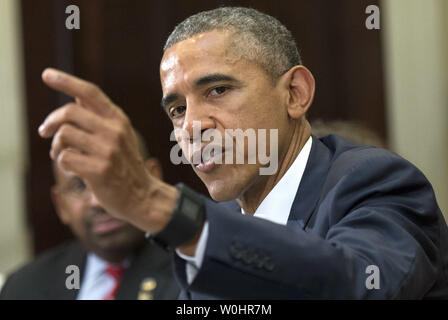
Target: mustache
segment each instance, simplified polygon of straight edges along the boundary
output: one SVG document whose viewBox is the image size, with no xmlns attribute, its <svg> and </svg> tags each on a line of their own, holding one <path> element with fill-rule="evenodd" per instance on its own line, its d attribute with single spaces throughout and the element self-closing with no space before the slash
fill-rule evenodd
<svg viewBox="0 0 448 320">
<path fill-rule="evenodd" d="M 91 225 L 93 222 L 98 216 L 109 215 L 107 211 L 104 208 L 100 207 L 94 207 L 92 208 L 91 208 L 86 216 L 87 216 L 86 221 L 87 224 Z"/>
</svg>

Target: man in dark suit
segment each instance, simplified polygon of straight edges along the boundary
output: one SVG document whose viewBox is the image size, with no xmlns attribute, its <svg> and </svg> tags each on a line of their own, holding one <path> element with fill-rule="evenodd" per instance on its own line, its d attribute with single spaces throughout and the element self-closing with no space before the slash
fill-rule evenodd
<svg viewBox="0 0 448 320">
<path fill-rule="evenodd" d="M 30 263 L 12 274 L 7 280 L 0 294 L 0 299 L 72 299 L 85 300 L 108 299 L 176 299 L 179 290 L 173 276 L 170 258 L 166 251 L 148 242 L 144 237 L 144 232 L 124 221 L 115 218 L 108 214 L 82 179 L 72 173 L 63 170 L 53 162 L 56 183 L 52 190 L 52 197 L 57 212 L 62 222 L 71 228 L 77 239 L 45 252 Z M 149 158 L 146 162 L 147 168 L 153 174 L 162 178 L 161 166 L 156 158 Z M 141 139 L 142 154 L 146 153 Z"/>
<path fill-rule="evenodd" d="M 95 193 L 111 214 L 127 220 L 149 232 L 155 242 L 174 251 L 176 277 L 182 287 L 181 298 L 249 298 L 253 299 L 348 298 L 362 299 L 367 298 L 448 298 L 448 236 L 446 223 L 438 207 L 430 184 L 419 170 L 407 161 L 386 150 L 357 146 L 337 136 L 318 139 L 312 136 L 306 113 L 314 97 L 315 83 L 311 72 L 302 65 L 293 36 L 278 20 L 252 9 L 240 8 L 220 8 L 192 16 L 177 26 L 166 42 L 160 68 L 163 96 L 162 105 L 173 124 L 178 143 L 215 201 L 204 199 L 183 185 L 170 186 L 150 175 L 143 168 L 136 151 L 136 140 L 129 118 L 95 85 L 54 69 L 44 70 L 43 79 L 50 87 L 76 97 L 76 103 L 61 107 L 49 115 L 38 130 L 42 137 L 54 137 L 50 156 L 65 168 L 72 170 L 88 181 Z M 228 133 L 227 129 L 256 132 L 261 129 L 269 131 L 270 139 L 255 139 L 257 148 L 270 149 L 270 161 L 259 158 L 254 162 L 249 161 L 250 138 L 245 146 L 242 163 L 234 164 L 234 149 L 221 144 Z M 263 174 L 268 168 L 276 168 L 269 175 Z M 211 141 L 209 132 L 216 134 Z M 217 146 L 210 152 L 208 146 Z"/>
</svg>

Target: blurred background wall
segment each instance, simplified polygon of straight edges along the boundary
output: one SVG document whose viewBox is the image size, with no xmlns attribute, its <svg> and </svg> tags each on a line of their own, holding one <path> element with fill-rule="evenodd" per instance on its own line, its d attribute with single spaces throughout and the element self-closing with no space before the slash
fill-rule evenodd
<svg viewBox="0 0 448 320">
<path fill-rule="evenodd" d="M 382 34 L 384 42 L 385 80 L 387 103 L 387 112 L 389 139 L 389 144 L 392 149 L 413 163 L 422 170 L 431 182 L 435 190 L 439 205 L 446 218 L 448 213 L 448 59 L 448 1 L 444 0 L 383 0 L 381 9 L 383 14 Z"/>
<path fill-rule="evenodd" d="M 172 184 L 182 180 L 205 194 L 205 189 L 189 167 L 171 165 L 169 158 L 171 125 L 159 106 L 161 95 L 158 68 L 164 41 L 174 26 L 192 13 L 225 5 L 252 6 L 276 17 L 290 29 L 297 40 L 305 64 L 315 75 L 317 86 L 316 97 L 309 115 L 310 119 L 339 120 L 356 122 L 375 132 L 389 147 L 415 163 L 428 177 L 433 184 L 442 210 L 447 214 L 448 184 L 448 135 L 445 123 L 448 119 L 448 97 L 447 34 L 448 8 L 445 0 L 317 1 L 190 1 L 58 0 L 0 0 L 0 99 L 1 105 L 0 165 L 2 202 L 0 233 L 0 273 L 10 271 L 24 260 L 71 237 L 68 231 L 58 220 L 50 200 L 49 190 L 53 182 L 48 153 L 51 142 L 38 137 L 37 128 L 47 114 L 70 99 L 45 88 L 40 79 L 41 71 L 48 66 L 57 67 L 99 84 L 110 97 L 128 113 L 134 125 L 147 140 L 151 153 L 162 160 L 166 180 Z M 81 17 L 81 30 L 65 29 L 65 8 L 71 4 L 79 5 Z M 381 30 L 366 30 L 366 6 L 379 5 L 381 14 Z"/>
<path fill-rule="evenodd" d="M 26 141 L 28 129 L 25 125 L 25 99 L 23 83 L 23 63 L 20 16 L 20 2 L 12 0 L 0 0 L 0 7 L 0 201 L 1 205 L 0 218 L 0 274 L 24 262 L 31 257 L 29 250 L 30 245 L 28 227 L 26 223 L 25 168 L 27 161 L 27 145 Z M 0 285 L 3 280 L 0 275 Z"/>
</svg>

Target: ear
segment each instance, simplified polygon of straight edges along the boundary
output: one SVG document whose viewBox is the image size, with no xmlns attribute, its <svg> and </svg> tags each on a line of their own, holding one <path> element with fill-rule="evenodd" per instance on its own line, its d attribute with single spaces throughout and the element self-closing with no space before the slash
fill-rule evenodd
<svg viewBox="0 0 448 320">
<path fill-rule="evenodd" d="M 57 190 L 56 186 L 52 186 L 51 189 L 51 198 L 56 212 L 58 216 L 63 224 L 68 225 L 69 223 L 69 217 L 65 214 L 64 203 L 62 198 L 61 200 L 61 196 L 57 191 Z"/>
<path fill-rule="evenodd" d="M 285 84 L 287 87 L 288 92 L 287 111 L 289 116 L 293 119 L 297 119 L 305 115 L 311 104 L 313 100 L 315 91 L 315 81 L 313 76 L 311 72 L 305 67 L 300 65 L 292 68 L 284 75 L 286 81 Z"/>
<path fill-rule="evenodd" d="M 150 173 L 152 175 L 161 180 L 163 180 L 163 174 L 162 167 L 158 159 L 154 157 L 152 157 L 145 161 L 145 165 L 148 170 Z"/>
</svg>

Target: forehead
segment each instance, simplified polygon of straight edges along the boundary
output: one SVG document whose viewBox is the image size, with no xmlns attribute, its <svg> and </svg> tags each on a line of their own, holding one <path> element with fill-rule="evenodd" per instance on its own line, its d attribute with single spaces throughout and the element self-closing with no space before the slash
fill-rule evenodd
<svg viewBox="0 0 448 320">
<path fill-rule="evenodd" d="M 238 57 L 234 52 L 230 53 L 231 35 L 230 31 L 222 31 L 214 30 L 212 31 L 199 34 L 178 43 L 167 49 L 161 61 L 160 70 L 162 89 L 167 90 L 182 80 L 187 81 L 207 72 L 229 71 L 237 66 L 241 61 L 242 57 Z"/>
</svg>

